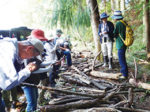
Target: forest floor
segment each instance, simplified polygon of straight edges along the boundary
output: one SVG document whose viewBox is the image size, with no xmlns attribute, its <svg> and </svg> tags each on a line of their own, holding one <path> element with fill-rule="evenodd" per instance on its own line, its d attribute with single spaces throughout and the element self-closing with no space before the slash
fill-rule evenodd
<svg viewBox="0 0 150 112">
<path fill-rule="evenodd" d="M 51 92 L 47 91 L 46 91 L 43 102 L 43 104 L 39 106 L 40 110 L 37 111 L 41 111 L 46 108 L 44 107 L 49 108 L 52 110 L 55 110 L 51 112 L 60 112 L 60 110 L 55 109 L 58 108 L 62 109 L 61 112 L 135 112 L 133 111 L 129 111 L 103 110 L 101 111 L 99 110 L 100 108 L 97 110 L 94 109 L 102 106 L 90 106 L 86 105 L 85 107 L 77 107 L 75 106 L 77 100 L 79 104 L 90 100 L 83 100 L 84 98 L 86 99 L 86 97 L 83 98 L 83 97 L 79 100 L 75 99 L 78 97 L 73 93 L 74 94 L 68 94 L 60 93 L 63 91 L 57 92 L 54 91 L 54 93 L 57 93 L 58 98 L 55 98 L 51 96 Z M 121 80 L 119 79 L 117 80 L 106 78 L 91 76 L 90 73 L 92 69 L 91 68 L 93 65 L 94 58 L 94 54 L 88 51 L 81 51 L 83 52 L 74 53 L 72 57 L 73 66 L 77 68 L 78 68 L 79 71 L 84 73 L 87 74 L 87 77 L 95 81 L 100 84 L 101 84 L 101 81 L 106 82 L 107 82 L 107 86 L 109 84 L 115 85 L 128 84 L 128 79 L 132 77 L 131 74 L 133 73 L 134 75 L 134 69 L 133 65 L 131 68 L 129 65 L 129 78 L 125 80 Z M 94 93 L 96 92 L 91 92 L 87 89 L 90 89 L 94 91 L 96 91 L 100 90 L 100 89 L 89 83 L 87 82 L 90 80 L 85 79 L 85 82 L 79 81 L 84 77 L 79 77 L 80 73 L 78 74 L 73 67 L 69 70 L 65 71 L 61 71 L 60 78 L 57 80 L 56 89 L 64 90 L 75 92 L 85 93 L 89 95 L 98 95 Z M 149 91 L 145 91 L 143 92 L 137 92 L 133 93 L 133 101 L 131 106 L 130 104 L 130 108 L 136 109 L 149 110 L 145 112 L 150 112 L 150 92 Z M 111 70 L 108 69 L 108 67 L 105 68 L 101 66 L 95 67 L 94 71 L 100 71 L 106 73 L 112 73 L 114 74 L 119 73 L 120 69 L 119 63 L 117 59 L 114 59 L 113 62 L 113 69 Z M 125 95 L 121 95 L 122 99 L 124 100 L 128 99 L 128 95 L 126 93 Z M 68 106 L 68 104 L 72 105 L 70 109 L 61 106 L 63 105 Z M 106 108 L 113 104 L 111 104 L 103 104 L 102 107 L 106 105 Z M 99 61 L 97 61 L 96 60 L 95 65 L 101 64 Z M 117 105 L 118 101 L 114 103 L 114 100 L 112 100 L 114 106 L 116 103 Z M 110 91 L 114 89 L 113 88 L 109 89 L 108 87 L 108 90 L 105 91 Z M 70 101 L 64 101 L 68 98 L 70 97 Z M 75 81 L 74 83 L 72 79 L 74 79 L 78 80 L 77 82 Z M 122 91 L 128 91 L 128 88 L 127 88 Z M 51 108 L 55 105 L 57 107 L 53 108 Z M 48 108 L 46 112 L 50 112 Z M 124 105 L 120 107 L 127 107 Z M 26 108 L 24 107 L 22 108 L 25 108 L 21 110 L 23 110 Z M 72 99 L 74 99 L 75 100 L 71 100 Z M 65 69 L 65 64 L 64 67 Z M 84 72 L 87 71 L 89 72 Z M 145 73 L 146 75 L 146 70 Z M 84 89 L 86 88 L 87 90 Z M 103 89 L 101 90 L 102 91 L 103 91 Z M 121 91 L 123 90 L 118 90 Z M 75 96 L 71 96 L 74 95 L 75 95 Z M 139 112 L 141 111 L 136 111 Z"/>
<path fill-rule="evenodd" d="M 89 77 L 100 83 L 99 81 L 107 81 L 114 84 L 122 84 L 124 83 L 129 84 L 129 78 L 133 77 L 131 76 L 132 72 L 134 74 L 135 71 L 133 65 L 131 68 L 129 65 L 129 75 L 128 79 L 124 80 L 119 80 L 121 79 L 115 80 L 111 79 L 107 79 L 99 77 L 92 76 L 91 77 L 90 72 L 83 72 L 85 71 L 92 68 L 90 67 L 94 65 L 90 64 L 93 63 L 94 59 L 94 55 L 90 52 L 86 51 L 82 51 L 82 53 L 80 52 L 76 53 L 78 54 L 73 54 L 72 58 L 73 64 L 73 66 L 77 67 L 80 71 L 81 72 L 86 73 L 88 77 Z M 59 88 L 65 88 L 63 89 L 72 91 L 77 92 L 79 92 L 76 90 L 82 86 L 83 88 L 83 85 L 79 85 L 78 83 L 73 83 L 72 81 L 68 81 L 71 79 L 67 79 L 68 76 L 69 78 L 73 78 L 76 79 L 76 77 L 74 77 L 74 74 L 76 74 L 76 70 L 75 72 L 73 68 L 71 70 L 62 72 L 62 75 L 60 76 L 60 78 L 57 83 L 58 83 L 57 86 Z M 143 92 L 137 92 L 133 93 L 133 101 L 131 107 L 131 108 L 136 109 L 138 109 L 149 110 L 149 112 L 150 112 L 150 94 L 149 91 L 145 91 Z M 115 74 L 120 72 L 120 68 L 119 63 L 117 59 L 114 59 L 113 62 L 113 69 L 111 70 L 108 69 L 108 67 L 105 67 L 105 68 L 101 66 L 95 68 L 94 70 L 96 71 L 100 71 L 106 73 L 111 73 Z M 67 111 L 68 112 L 110 112 L 110 110 L 100 111 L 101 110 L 94 111 L 94 105 L 93 107 L 89 107 L 88 109 L 88 106 L 84 109 L 83 110 L 83 106 L 81 110 L 75 109 Z M 57 99 L 50 98 L 50 101 L 48 105 L 53 104 Z M 64 97 L 64 94 L 60 94 L 58 92 L 58 96 L 60 95 L 60 97 Z M 123 99 L 127 99 L 128 97 L 128 95 L 127 95 L 122 96 L 126 98 Z M 100 62 L 98 61 L 96 61 L 95 64 L 100 64 Z M 81 93 L 85 93 L 84 89 L 83 91 L 82 89 Z M 88 90 L 87 92 L 86 90 L 87 94 L 91 94 Z M 66 75 L 67 77 L 65 78 L 63 77 L 62 76 L 63 75 L 64 76 Z M 129 88 L 127 88 L 123 90 L 127 90 Z M 112 112 L 115 112 L 115 110 L 112 110 Z M 64 103 L 64 105 L 66 104 L 68 103 Z M 62 111 L 66 112 L 62 109 Z M 127 111 L 125 112 L 129 112 L 131 111 Z M 108 106 L 109 105 L 105 106 L 108 107 Z M 126 107 L 125 104 L 124 107 Z M 145 74 L 146 76 L 146 71 Z M 73 109 L 73 104 L 72 107 Z M 124 112 L 126 111 L 121 111 Z M 141 79 L 143 79 L 142 77 Z M 78 78 L 77 80 L 79 80 Z M 90 87 L 89 85 L 88 87 Z M 93 92 L 92 94 L 94 94 Z M 147 110 L 146 112 L 148 112 Z M 93 87 L 92 88 L 93 90 Z M 59 106 L 58 107 L 59 109 Z M 89 109 L 90 108 L 90 111 Z"/>
</svg>

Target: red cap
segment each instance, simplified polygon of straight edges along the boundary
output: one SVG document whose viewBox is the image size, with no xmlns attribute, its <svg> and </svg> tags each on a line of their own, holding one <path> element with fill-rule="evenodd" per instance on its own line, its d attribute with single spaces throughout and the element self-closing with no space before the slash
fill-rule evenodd
<svg viewBox="0 0 150 112">
<path fill-rule="evenodd" d="M 32 30 L 31 35 L 32 36 L 42 41 L 49 41 L 47 40 L 49 39 L 45 38 L 44 31 L 43 31 L 39 29 L 34 29 L 36 30 Z"/>
</svg>

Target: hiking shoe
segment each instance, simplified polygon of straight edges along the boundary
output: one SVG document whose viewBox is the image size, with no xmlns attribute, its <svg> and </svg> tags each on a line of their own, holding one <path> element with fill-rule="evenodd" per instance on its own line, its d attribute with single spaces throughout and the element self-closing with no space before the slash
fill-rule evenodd
<svg viewBox="0 0 150 112">
<path fill-rule="evenodd" d="M 102 66 L 102 67 L 106 67 L 107 65 L 105 62 Z"/>
<path fill-rule="evenodd" d="M 66 71 L 68 69 L 66 68 L 60 68 L 60 71 Z"/>
<path fill-rule="evenodd" d="M 126 80 L 128 78 L 124 76 L 120 76 L 119 79 L 120 80 Z"/>
</svg>

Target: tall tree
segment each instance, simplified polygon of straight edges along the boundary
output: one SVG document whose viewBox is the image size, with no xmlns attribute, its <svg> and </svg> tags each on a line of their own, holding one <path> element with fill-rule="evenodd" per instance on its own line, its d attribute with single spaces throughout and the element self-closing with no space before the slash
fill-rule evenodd
<svg viewBox="0 0 150 112">
<path fill-rule="evenodd" d="M 91 23 L 93 35 L 94 39 L 95 47 L 97 53 L 101 50 L 100 45 L 100 43 L 98 33 L 99 18 L 99 14 L 97 0 L 86 0 L 87 4 L 89 7 L 91 11 Z M 100 57 L 99 58 L 100 60 Z"/>
<path fill-rule="evenodd" d="M 112 13 L 114 11 L 115 7 L 115 1 L 113 0 L 111 0 L 111 7 Z"/>
<path fill-rule="evenodd" d="M 147 50 L 147 57 L 150 62 L 150 28 L 149 15 L 149 6 L 150 0 L 145 0 L 145 8 L 144 12 L 146 13 L 144 13 L 145 19 L 145 30 L 146 36 L 145 34 L 147 41 L 147 48 L 146 46 Z"/>
<path fill-rule="evenodd" d="M 125 5 L 125 0 L 121 0 L 120 3 L 120 9 L 124 15 Z"/>
<path fill-rule="evenodd" d="M 120 0 L 115 0 L 115 5 L 116 3 L 115 7 L 116 5 L 115 10 L 120 10 Z"/>
<path fill-rule="evenodd" d="M 106 12 L 107 9 L 106 4 L 106 0 L 103 0 L 104 4 L 104 11 Z"/>
</svg>

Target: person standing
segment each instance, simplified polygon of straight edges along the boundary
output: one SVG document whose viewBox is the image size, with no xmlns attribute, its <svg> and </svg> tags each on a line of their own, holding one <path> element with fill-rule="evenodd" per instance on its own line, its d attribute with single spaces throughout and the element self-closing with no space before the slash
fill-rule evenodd
<svg viewBox="0 0 150 112">
<path fill-rule="evenodd" d="M 115 39 L 116 37 L 116 47 L 118 51 L 119 65 L 120 63 L 121 68 L 120 72 L 122 73 L 122 78 L 127 78 L 128 76 L 128 69 L 125 55 L 127 47 L 125 45 L 121 38 L 121 36 L 124 40 L 126 37 L 125 38 L 126 30 L 126 26 L 119 20 L 123 20 L 122 12 L 120 11 L 115 11 L 112 17 L 112 19 L 114 19 L 116 23 L 115 26 L 114 33 L 113 31 L 114 35 Z"/>
<path fill-rule="evenodd" d="M 1 91 L 4 90 L 9 90 L 18 85 L 30 76 L 31 72 L 35 71 L 37 69 L 37 65 L 34 63 L 30 63 L 22 69 L 21 69 L 23 62 L 24 59 L 29 59 L 35 56 L 36 56 L 40 55 L 43 51 L 44 47 L 41 41 L 37 39 L 29 39 L 25 41 L 17 41 L 17 39 L 15 38 L 6 38 L 2 40 L 0 40 L 0 63 L 3 63 L 1 64 L 0 65 L 0 108 L 1 112 L 5 112 L 5 104 L 3 100 L 2 99 Z"/>
<path fill-rule="evenodd" d="M 104 12 L 104 14 L 103 12 L 100 16 L 100 20 L 102 21 L 99 25 L 99 30 L 98 35 L 100 36 L 100 40 L 103 56 L 104 62 L 103 67 L 106 67 L 107 63 L 108 58 L 109 60 L 109 69 L 112 69 L 112 60 L 113 56 L 112 52 L 113 48 L 113 40 L 114 42 L 113 37 L 113 33 L 114 27 L 113 23 L 107 20 L 107 18 L 110 16 L 106 15 L 108 14 Z"/>
</svg>

